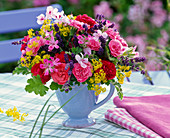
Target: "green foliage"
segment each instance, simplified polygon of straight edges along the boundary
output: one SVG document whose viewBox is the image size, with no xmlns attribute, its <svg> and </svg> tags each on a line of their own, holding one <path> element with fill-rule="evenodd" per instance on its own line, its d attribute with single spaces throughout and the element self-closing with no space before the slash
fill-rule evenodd
<svg viewBox="0 0 170 138">
<path fill-rule="evenodd" d="M 0 64 L 0 73 L 11 72 L 13 71 L 18 64 L 16 63 L 18 62 L 11 62 L 9 63 L 4 63 Z"/>
<path fill-rule="evenodd" d="M 62 85 L 57 84 L 59 83 L 52 82 L 50 86 L 50 89 L 53 90 L 57 90 L 62 88 Z"/>
<path fill-rule="evenodd" d="M 24 75 L 26 75 L 30 73 L 27 67 L 24 67 L 20 65 L 18 67 L 17 66 L 13 72 L 13 76 L 15 74 L 20 74 L 20 73 Z"/>
<path fill-rule="evenodd" d="M 120 99 L 122 100 L 123 98 L 123 94 L 122 89 L 120 83 L 116 82 L 117 81 L 112 80 L 112 83 L 115 87 L 117 91 L 117 93 Z"/>
<path fill-rule="evenodd" d="M 72 50 L 73 53 L 76 54 L 81 53 L 82 52 L 82 48 L 78 47 L 73 47 Z"/>
<path fill-rule="evenodd" d="M 47 87 L 43 84 L 39 75 L 35 76 L 33 76 L 33 77 L 27 80 L 28 85 L 26 85 L 25 90 L 30 93 L 33 92 L 37 95 L 39 94 L 40 96 L 44 96 L 48 90 L 50 88 Z"/>
</svg>

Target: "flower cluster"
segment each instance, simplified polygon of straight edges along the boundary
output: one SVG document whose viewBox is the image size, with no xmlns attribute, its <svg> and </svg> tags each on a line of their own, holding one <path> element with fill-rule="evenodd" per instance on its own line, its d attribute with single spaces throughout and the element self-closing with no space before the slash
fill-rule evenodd
<svg viewBox="0 0 170 138">
<path fill-rule="evenodd" d="M 28 35 L 24 37 L 21 43 L 21 50 L 22 54 L 21 56 L 20 65 L 15 72 L 23 72 L 27 71 L 32 73 L 32 78 L 28 80 L 29 85 L 26 86 L 26 91 L 31 92 L 33 91 L 37 94 L 44 95 L 48 89 L 48 87 L 44 85 L 50 80 L 52 80 L 50 87 L 53 90 L 58 88 L 62 91 L 66 91 L 67 92 L 72 89 L 72 86 L 80 83 L 87 84 L 88 89 L 95 91 L 96 96 L 97 95 L 107 90 L 100 85 L 105 84 L 109 85 L 111 83 L 120 87 L 120 83 L 122 84 L 125 77 L 130 77 L 131 72 L 130 70 L 135 67 L 133 60 L 137 62 L 136 59 L 139 55 L 138 52 L 135 52 L 136 47 L 129 47 L 125 40 L 121 37 L 118 31 L 114 28 L 114 24 L 108 20 L 104 19 L 104 15 L 97 15 L 95 20 L 85 14 L 76 16 L 70 15 L 66 16 L 63 11 L 59 12 L 58 9 L 49 6 L 47 8 L 46 15 L 42 14 L 37 17 L 37 23 L 42 25 L 39 31 L 34 32 L 33 29 L 28 30 Z M 126 61 L 122 59 L 126 59 Z"/>
<path fill-rule="evenodd" d="M 5 111 L 0 108 L 0 113 L 4 113 L 8 116 L 12 116 L 13 117 L 13 121 L 20 120 L 18 121 L 24 122 L 25 121 L 25 117 L 29 115 L 25 113 L 22 113 L 21 115 L 20 110 L 18 112 L 17 109 L 14 105 L 14 108 L 12 109 L 10 108 L 4 112 Z"/>
</svg>

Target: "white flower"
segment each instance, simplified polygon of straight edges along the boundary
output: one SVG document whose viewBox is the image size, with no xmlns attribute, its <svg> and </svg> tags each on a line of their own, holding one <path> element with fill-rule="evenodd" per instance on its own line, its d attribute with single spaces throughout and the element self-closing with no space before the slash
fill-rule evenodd
<svg viewBox="0 0 170 138">
<path fill-rule="evenodd" d="M 68 17 L 66 16 L 64 16 L 61 18 L 63 23 L 70 24 L 70 21 Z"/>
<path fill-rule="evenodd" d="M 37 18 L 37 22 L 39 25 L 43 24 L 45 19 L 45 15 L 44 14 L 40 14 Z"/>
<path fill-rule="evenodd" d="M 91 50 L 88 46 L 87 48 L 84 48 L 83 50 L 85 54 L 83 55 L 91 55 Z"/>
<path fill-rule="evenodd" d="M 101 30 L 97 30 L 97 32 L 92 35 L 96 38 L 97 42 L 100 36 L 104 36 L 102 37 L 106 39 L 108 36 L 109 35 L 105 32 L 101 33 L 103 32 Z"/>
<path fill-rule="evenodd" d="M 52 15 L 53 19 L 59 20 L 60 18 L 64 16 L 64 11 L 58 12 L 58 9 L 54 11 Z"/>
<path fill-rule="evenodd" d="M 47 9 L 46 13 L 46 17 L 47 19 L 51 19 L 53 14 L 53 7 L 52 6 L 48 6 Z"/>
<path fill-rule="evenodd" d="M 78 55 L 75 56 L 75 58 L 81 66 L 82 68 L 86 68 L 87 67 L 86 63 L 88 63 L 88 58 L 84 58 L 83 54 L 81 52 L 81 56 L 83 57 L 81 57 Z"/>
<path fill-rule="evenodd" d="M 52 16 L 53 19 L 56 19 L 56 16 L 58 12 L 58 9 L 56 7 L 53 11 Z"/>
</svg>

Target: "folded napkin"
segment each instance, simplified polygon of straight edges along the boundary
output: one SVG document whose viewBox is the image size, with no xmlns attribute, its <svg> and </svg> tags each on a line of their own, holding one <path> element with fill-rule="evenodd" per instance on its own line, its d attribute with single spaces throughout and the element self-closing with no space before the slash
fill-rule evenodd
<svg viewBox="0 0 170 138">
<path fill-rule="evenodd" d="M 131 131 L 147 138 L 163 138 L 157 134 L 139 122 L 126 111 L 126 109 L 122 108 L 115 108 L 111 110 L 107 110 L 107 112 L 105 114 L 105 119 L 109 121 L 113 122 Z"/>
<path fill-rule="evenodd" d="M 125 95 L 122 101 L 117 97 L 114 98 L 114 103 L 117 107 L 121 108 L 125 108 L 129 113 L 131 115 L 137 120 L 161 136 L 166 138 L 170 138 L 170 95 L 158 95 L 154 96 L 150 96 L 134 97 L 126 97 Z"/>
</svg>

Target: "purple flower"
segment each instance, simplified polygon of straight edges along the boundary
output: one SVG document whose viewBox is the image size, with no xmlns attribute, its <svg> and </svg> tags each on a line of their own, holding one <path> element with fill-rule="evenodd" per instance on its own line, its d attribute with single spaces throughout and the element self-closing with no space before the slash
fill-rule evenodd
<svg viewBox="0 0 170 138">
<path fill-rule="evenodd" d="M 75 47 L 79 47 L 80 46 L 78 42 L 78 39 L 76 35 L 74 35 L 73 44 L 74 42 Z"/>
<path fill-rule="evenodd" d="M 102 55 L 104 51 L 103 47 L 102 49 L 101 47 L 98 52 L 97 50 L 97 54 L 99 55 Z"/>
<path fill-rule="evenodd" d="M 64 54 L 64 58 L 67 64 L 69 61 L 69 59 L 67 54 Z"/>
<path fill-rule="evenodd" d="M 55 31 L 58 32 L 59 30 L 59 28 L 57 24 L 54 24 Z"/>
</svg>

